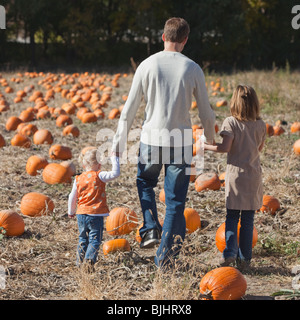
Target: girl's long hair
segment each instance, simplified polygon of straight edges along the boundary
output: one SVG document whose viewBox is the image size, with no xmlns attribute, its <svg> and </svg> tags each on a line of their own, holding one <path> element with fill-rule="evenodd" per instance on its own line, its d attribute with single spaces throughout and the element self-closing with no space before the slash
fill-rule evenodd
<svg viewBox="0 0 300 320">
<path fill-rule="evenodd" d="M 254 121 L 260 119 L 260 107 L 257 95 L 255 91 L 252 87 L 245 85 L 238 85 L 234 91 L 231 99 L 230 106 L 231 115 L 238 120 L 243 121 Z"/>
</svg>

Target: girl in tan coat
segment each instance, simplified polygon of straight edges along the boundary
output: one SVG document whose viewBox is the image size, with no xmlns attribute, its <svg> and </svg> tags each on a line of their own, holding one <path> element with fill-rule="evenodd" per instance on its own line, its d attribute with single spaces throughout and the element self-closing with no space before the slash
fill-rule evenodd
<svg viewBox="0 0 300 320">
<path fill-rule="evenodd" d="M 266 125 L 261 119 L 259 113 L 259 102 L 255 91 L 252 87 L 244 85 L 238 85 L 234 92 L 230 104 L 231 116 L 225 119 L 222 126 L 220 134 L 223 139 L 222 143 L 213 145 L 205 145 L 206 150 L 218 152 L 227 153 L 227 164 L 225 182 L 225 192 L 227 215 L 226 214 L 225 231 L 226 247 L 223 253 L 223 257 L 220 264 L 224 266 L 232 264 L 236 261 L 238 266 L 242 268 L 249 265 L 252 257 L 252 245 L 254 212 L 262 206 L 263 191 L 262 182 L 262 173 L 259 154 L 263 147 L 266 133 Z M 241 223 L 239 243 L 237 237 L 237 227 L 240 217 Z"/>
</svg>

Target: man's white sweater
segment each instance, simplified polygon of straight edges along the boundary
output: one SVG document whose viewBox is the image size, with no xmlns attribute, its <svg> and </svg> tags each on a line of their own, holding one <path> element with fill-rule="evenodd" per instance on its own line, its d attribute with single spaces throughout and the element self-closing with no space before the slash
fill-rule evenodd
<svg viewBox="0 0 300 320">
<path fill-rule="evenodd" d="M 191 125 L 190 112 L 193 96 L 196 100 L 200 119 L 203 126 L 205 135 L 208 142 L 213 141 L 215 132 L 215 115 L 209 103 L 205 82 L 205 78 L 202 70 L 199 65 L 179 52 L 167 51 L 161 51 L 149 57 L 139 65 L 134 76 L 131 88 L 126 102 L 121 114 L 117 131 L 114 137 L 112 149 L 113 152 L 123 152 L 125 147 L 127 136 L 143 97 L 146 104 L 145 113 L 145 117 L 142 128 L 141 137 L 141 142 L 150 145 L 167 147 L 170 146 L 187 146 L 192 144 L 191 133 Z M 176 139 L 181 135 L 182 139 Z"/>
</svg>

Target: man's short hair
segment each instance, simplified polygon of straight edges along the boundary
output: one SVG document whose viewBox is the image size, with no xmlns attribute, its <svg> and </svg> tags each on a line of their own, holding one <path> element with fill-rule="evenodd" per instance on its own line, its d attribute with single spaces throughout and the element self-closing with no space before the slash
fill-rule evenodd
<svg viewBox="0 0 300 320">
<path fill-rule="evenodd" d="M 168 19 L 165 24 L 164 29 L 165 41 L 167 41 L 181 43 L 188 37 L 190 30 L 189 24 L 182 18 L 178 18 L 175 17 Z"/>
</svg>

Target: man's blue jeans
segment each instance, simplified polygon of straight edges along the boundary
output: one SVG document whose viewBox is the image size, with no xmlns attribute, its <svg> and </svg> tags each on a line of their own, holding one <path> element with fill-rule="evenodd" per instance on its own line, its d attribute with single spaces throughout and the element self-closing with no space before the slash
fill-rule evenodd
<svg viewBox="0 0 300 320">
<path fill-rule="evenodd" d="M 99 249 L 100 244 L 102 240 L 103 230 L 103 216 L 91 216 L 84 214 L 78 214 L 77 218 L 79 233 L 79 240 L 77 250 L 77 264 L 79 264 L 85 260 L 92 260 L 93 263 L 95 263 L 98 255 Z"/>
<path fill-rule="evenodd" d="M 252 247 L 253 233 L 254 215 L 254 211 L 250 210 L 237 210 L 227 209 L 227 212 L 225 224 L 225 231 L 226 247 L 223 252 L 224 258 L 232 257 L 237 258 L 244 261 L 250 261 L 252 257 Z M 239 244 L 237 238 L 237 229 L 240 216 L 241 216 L 241 226 L 239 234 Z"/>
<path fill-rule="evenodd" d="M 162 266 L 169 263 L 179 252 L 185 237 L 186 227 L 184 212 L 186 196 L 190 179 L 190 175 L 186 168 L 189 168 L 192 158 L 192 146 L 176 148 L 172 147 L 161 147 L 148 145 L 141 143 L 140 146 L 137 179 L 137 186 L 143 215 L 144 223 L 140 231 L 141 237 L 146 232 L 155 228 L 162 232 L 161 241 L 160 245 L 156 253 L 155 262 L 156 266 Z M 158 220 L 154 188 L 157 184 L 160 173 L 163 166 L 165 170 L 164 186 L 166 210 L 163 226 L 162 228 Z"/>
</svg>

